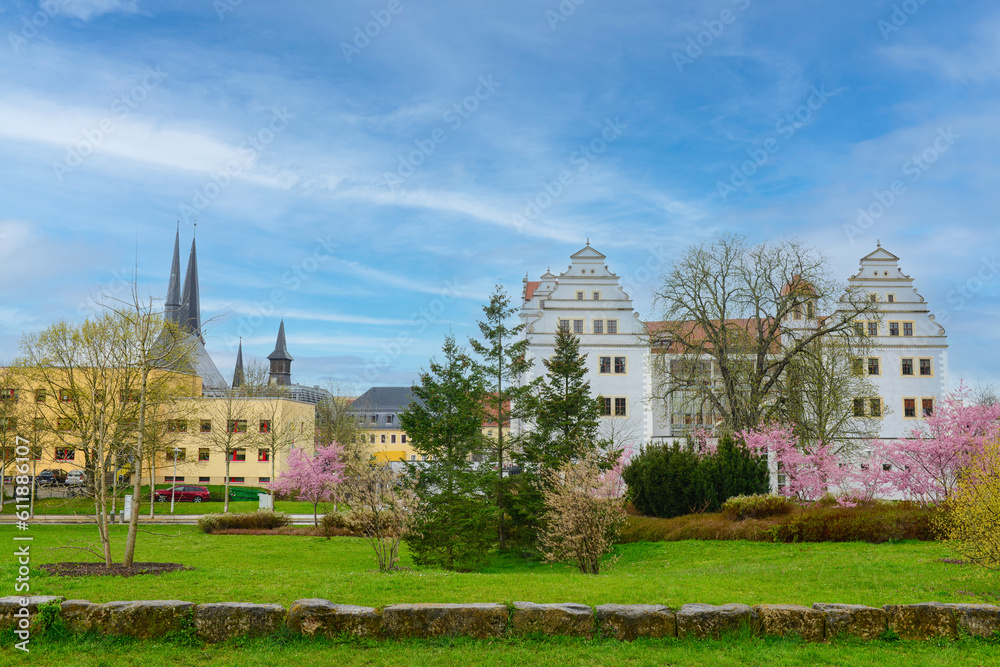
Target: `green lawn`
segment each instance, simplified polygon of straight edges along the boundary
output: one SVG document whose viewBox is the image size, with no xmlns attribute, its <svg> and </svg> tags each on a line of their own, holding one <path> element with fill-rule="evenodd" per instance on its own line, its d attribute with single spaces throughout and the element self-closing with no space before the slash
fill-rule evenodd
<svg viewBox="0 0 1000 667">
<path fill-rule="evenodd" d="M 35 515 L 94 515 L 94 501 L 87 498 L 44 498 L 35 500 Z M 224 502 L 206 502 L 202 503 L 184 502 L 175 502 L 174 514 L 198 514 L 219 513 L 223 511 Z M 313 514 L 313 506 L 310 502 L 294 501 L 276 501 L 276 511 L 294 514 Z M 230 501 L 230 512 L 248 512 L 257 510 L 259 505 L 258 501 Z M 158 515 L 170 513 L 170 502 L 156 503 L 154 512 Z M 3 514 L 12 514 L 16 509 L 13 502 L 8 499 L 3 508 Z M 334 510 L 333 502 L 319 504 L 319 514 Z M 149 515 L 149 502 L 141 502 L 141 516 Z M 117 501 L 117 512 L 123 509 L 123 499 Z M 144 495 L 143 500 L 148 501 L 148 495 Z M 108 509 L 112 508 L 109 502 Z"/>
<path fill-rule="evenodd" d="M 967 566 L 942 563 L 938 559 L 953 556 L 945 546 L 927 541 L 890 544 L 842 543 L 779 544 L 731 541 L 642 543 L 619 545 L 620 562 L 598 577 L 582 575 L 568 566 L 543 564 L 514 557 L 496 558 L 488 569 L 477 573 L 457 573 L 414 567 L 404 547 L 402 566 L 412 569 L 386 574 L 373 571 L 375 560 L 369 545 L 360 538 L 205 535 L 192 526 L 151 526 L 154 534 L 140 533 L 136 560 L 181 562 L 195 570 L 157 576 L 69 578 L 50 577 L 35 568 L 32 575 L 32 592 L 101 601 L 138 599 L 181 599 L 196 602 L 222 601 L 275 602 L 288 606 L 295 599 L 317 597 L 343 603 L 373 606 L 407 602 L 507 602 L 512 601 L 602 603 L 660 603 L 676 607 L 687 602 L 797 603 L 832 602 L 880 605 L 888 603 L 997 601 L 1000 574 L 979 574 Z M 30 565 L 71 560 L 95 560 L 79 551 L 54 549 L 94 541 L 97 533 L 92 526 L 37 526 L 26 533 L 4 526 L 9 540 L 15 533 L 33 536 Z M 16 568 L 13 557 L 1 560 L 0 575 L 12 582 Z M 120 550 L 125 527 L 114 526 L 114 541 Z"/>
</svg>

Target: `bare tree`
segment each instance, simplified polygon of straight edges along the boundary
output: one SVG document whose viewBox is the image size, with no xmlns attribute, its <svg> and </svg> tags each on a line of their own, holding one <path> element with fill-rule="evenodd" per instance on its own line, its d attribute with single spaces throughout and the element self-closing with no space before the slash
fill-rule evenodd
<svg viewBox="0 0 1000 667">
<path fill-rule="evenodd" d="M 812 348 L 817 340 L 836 336 L 850 348 L 858 347 L 857 321 L 877 318 L 876 305 L 858 290 L 832 280 L 823 255 L 795 241 L 750 246 L 742 236 L 722 235 L 711 241 L 687 248 L 663 277 L 654 297 L 665 321 L 650 324 L 655 395 L 660 399 L 730 433 L 752 427 L 777 416 L 785 373 L 791 364 Z"/>
<path fill-rule="evenodd" d="M 223 456 L 225 461 L 224 502 L 224 514 L 229 512 L 229 498 L 232 461 L 246 460 L 246 450 L 256 444 L 256 434 L 251 431 L 251 425 L 256 429 L 260 416 L 256 399 L 249 398 L 238 388 L 234 390 L 228 390 L 205 402 L 204 408 L 209 415 L 210 427 L 207 432 L 202 432 L 204 442 L 213 453 Z"/>
<path fill-rule="evenodd" d="M 361 407 L 342 385 L 332 380 L 325 385 L 330 397 L 316 404 L 316 418 L 317 426 L 316 437 L 319 444 L 339 443 L 345 448 L 345 459 L 368 461 L 373 451 L 367 437 L 368 424 L 362 412 L 357 411 Z"/>
<path fill-rule="evenodd" d="M 365 461 L 355 461 L 348 465 L 350 472 L 347 483 L 351 499 L 351 507 L 356 527 L 369 542 L 375 552 L 379 568 L 382 572 L 397 569 L 399 546 L 403 538 L 411 529 L 418 500 L 410 484 L 412 480 L 399 473 L 393 471 L 390 464 Z"/>
</svg>

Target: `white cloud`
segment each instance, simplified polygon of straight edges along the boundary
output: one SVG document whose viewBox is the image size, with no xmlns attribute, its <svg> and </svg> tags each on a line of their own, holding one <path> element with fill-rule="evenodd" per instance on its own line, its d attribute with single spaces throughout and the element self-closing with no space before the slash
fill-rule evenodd
<svg viewBox="0 0 1000 667">
<path fill-rule="evenodd" d="M 105 14 L 116 13 L 133 14 L 138 12 L 137 0 L 42 0 L 39 4 L 42 9 L 53 8 L 55 16 L 60 14 L 86 21 Z"/>
</svg>

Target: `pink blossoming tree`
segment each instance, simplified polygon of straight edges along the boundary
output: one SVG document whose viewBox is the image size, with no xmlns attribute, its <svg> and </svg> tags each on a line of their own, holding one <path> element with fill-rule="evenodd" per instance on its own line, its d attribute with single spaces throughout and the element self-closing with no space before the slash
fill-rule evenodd
<svg viewBox="0 0 1000 667">
<path fill-rule="evenodd" d="M 314 525 L 318 527 L 318 503 L 333 500 L 337 485 L 341 483 L 345 466 L 343 458 L 344 449 L 339 443 L 332 443 L 328 445 L 316 447 L 315 452 L 310 453 L 303 449 L 293 447 L 289 454 L 287 470 L 281 472 L 270 486 L 273 491 L 283 494 L 295 494 L 297 499 L 311 502 L 314 507 Z"/>
<path fill-rule="evenodd" d="M 830 445 L 822 442 L 808 450 L 801 446 L 792 426 L 773 423 L 758 428 L 742 431 L 738 434 L 750 451 L 760 454 L 769 453 L 772 463 L 776 463 L 779 476 L 783 476 L 785 483 L 778 488 L 783 495 L 811 501 L 818 499 L 828 493 L 843 493 L 851 480 L 851 469 L 843 464 Z"/>
</svg>

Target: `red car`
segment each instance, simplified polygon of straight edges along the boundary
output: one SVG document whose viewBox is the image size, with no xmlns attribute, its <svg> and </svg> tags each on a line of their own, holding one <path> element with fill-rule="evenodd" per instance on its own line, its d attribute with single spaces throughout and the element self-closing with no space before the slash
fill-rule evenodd
<svg viewBox="0 0 1000 667">
<path fill-rule="evenodd" d="M 209 501 L 210 497 L 209 491 L 206 487 L 200 486 L 182 485 L 167 489 L 162 489 L 155 492 L 157 502 L 165 502 L 171 500 L 171 494 L 176 502 L 191 501 L 196 503 Z"/>
</svg>

